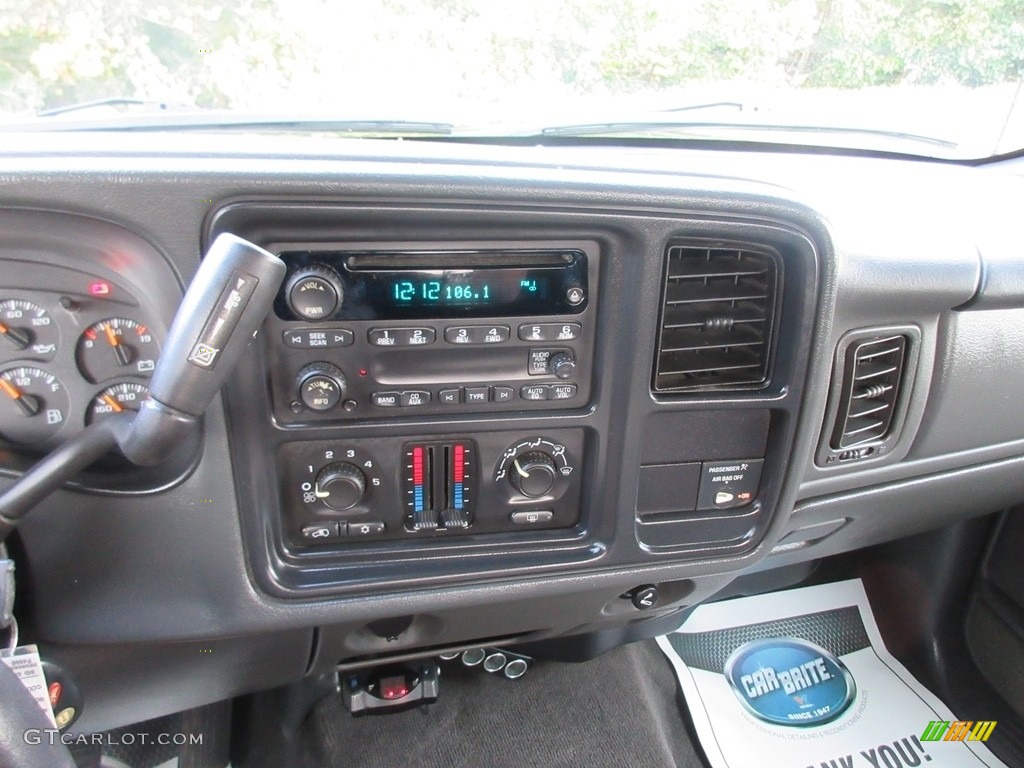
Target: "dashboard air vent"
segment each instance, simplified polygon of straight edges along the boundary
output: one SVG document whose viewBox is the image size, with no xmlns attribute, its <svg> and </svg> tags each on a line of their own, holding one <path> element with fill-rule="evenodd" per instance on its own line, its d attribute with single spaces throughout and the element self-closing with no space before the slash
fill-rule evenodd
<svg viewBox="0 0 1024 768">
<path fill-rule="evenodd" d="M 906 349 L 906 338 L 903 334 L 858 340 L 847 348 L 843 387 L 836 424 L 830 444 L 833 449 L 848 449 L 879 441 L 887 436 L 892 422 L 903 372 Z"/>
<path fill-rule="evenodd" d="M 668 249 L 660 334 L 653 385 L 656 392 L 671 392 L 714 387 L 759 385 L 766 382 L 777 291 L 777 261 L 773 254 L 747 247 L 671 245 Z"/>
</svg>

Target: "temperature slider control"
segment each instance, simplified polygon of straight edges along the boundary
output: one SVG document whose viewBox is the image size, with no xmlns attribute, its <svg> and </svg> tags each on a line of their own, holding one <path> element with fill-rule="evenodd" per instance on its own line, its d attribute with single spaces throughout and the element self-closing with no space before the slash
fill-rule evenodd
<svg viewBox="0 0 1024 768">
<path fill-rule="evenodd" d="M 459 440 L 452 442 L 420 443 L 408 444 L 403 451 L 405 473 L 403 485 L 406 530 L 413 531 L 455 530 L 469 528 L 473 522 L 473 510 L 476 493 L 476 449 L 471 440 Z"/>
</svg>

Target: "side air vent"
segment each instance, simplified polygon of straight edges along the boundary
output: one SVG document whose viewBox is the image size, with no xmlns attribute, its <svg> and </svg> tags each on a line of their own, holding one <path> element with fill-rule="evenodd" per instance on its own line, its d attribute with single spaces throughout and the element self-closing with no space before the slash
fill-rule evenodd
<svg viewBox="0 0 1024 768">
<path fill-rule="evenodd" d="M 673 392 L 704 388 L 760 385 L 766 383 L 777 292 L 777 258 L 773 253 L 750 247 L 671 245 L 668 249 L 660 334 L 653 384 L 656 392 Z"/>
<path fill-rule="evenodd" d="M 834 450 L 855 449 L 887 438 L 892 424 L 904 368 L 907 342 L 904 334 L 857 340 L 847 348 L 843 385 L 836 424 L 830 443 Z"/>
</svg>

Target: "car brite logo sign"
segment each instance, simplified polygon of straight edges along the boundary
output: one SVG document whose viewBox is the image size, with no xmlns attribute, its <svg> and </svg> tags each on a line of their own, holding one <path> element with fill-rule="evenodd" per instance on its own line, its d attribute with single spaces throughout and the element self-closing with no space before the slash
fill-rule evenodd
<svg viewBox="0 0 1024 768">
<path fill-rule="evenodd" d="M 758 719 L 776 725 L 807 727 L 826 723 L 836 718 L 847 709 L 855 697 L 856 687 L 853 677 L 839 659 L 826 650 L 810 642 L 796 638 L 771 638 L 748 642 L 735 650 L 725 663 L 724 673 L 736 695 L 747 710 Z"/>
</svg>

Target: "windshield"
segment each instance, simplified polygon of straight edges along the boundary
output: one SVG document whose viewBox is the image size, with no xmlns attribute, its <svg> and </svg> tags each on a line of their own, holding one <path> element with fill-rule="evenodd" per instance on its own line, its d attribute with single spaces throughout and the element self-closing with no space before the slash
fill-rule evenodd
<svg viewBox="0 0 1024 768">
<path fill-rule="evenodd" d="M 933 157 L 980 158 L 1024 149 L 1024 0 L 516 0 L 384 0 L 358 3 L 321 0 L 246 0 L 242 2 L 134 2 L 130 0 L 5 0 L 0 5 L 0 121 L 5 129 L 204 129 L 327 131 L 366 136 L 531 137 L 749 141 L 891 151 Z"/>
</svg>

